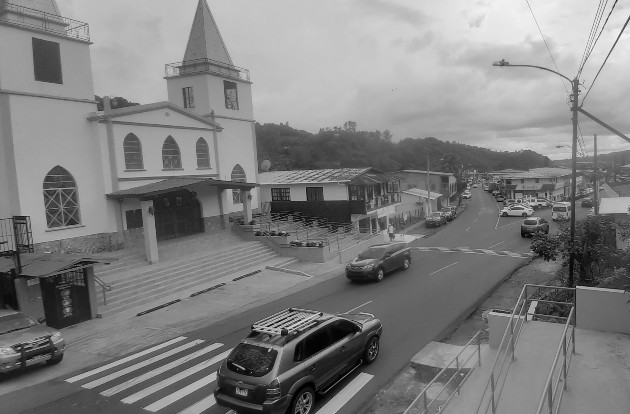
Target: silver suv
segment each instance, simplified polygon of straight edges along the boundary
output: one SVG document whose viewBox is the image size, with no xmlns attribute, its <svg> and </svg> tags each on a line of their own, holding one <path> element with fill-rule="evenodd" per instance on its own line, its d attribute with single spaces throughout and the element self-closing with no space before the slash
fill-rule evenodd
<svg viewBox="0 0 630 414">
<path fill-rule="evenodd" d="M 334 315 L 305 309 L 289 308 L 253 324 L 251 333 L 236 346 L 218 370 L 214 397 L 219 405 L 233 409 L 240 413 L 278 414 L 288 412 L 292 414 L 306 414 L 314 412 L 315 393 L 324 394 L 363 363 L 368 364 L 374 362 L 379 352 L 379 341 L 382 331 L 382 324 L 374 315 L 363 313 Z"/>
<path fill-rule="evenodd" d="M 61 362 L 64 356 L 65 342 L 60 332 L 39 323 L 23 313 L 11 310 L 0 310 L 0 374 L 26 367 L 46 361 L 49 365 Z"/>
</svg>

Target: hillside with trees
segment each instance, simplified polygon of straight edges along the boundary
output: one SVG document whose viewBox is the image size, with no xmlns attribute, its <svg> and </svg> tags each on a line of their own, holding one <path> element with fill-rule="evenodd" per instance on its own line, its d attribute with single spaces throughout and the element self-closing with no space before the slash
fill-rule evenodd
<svg viewBox="0 0 630 414">
<path fill-rule="evenodd" d="M 526 170 L 532 168 L 552 166 L 552 162 L 549 158 L 528 150 L 513 152 L 499 152 L 484 148 L 462 144 L 454 141 L 442 141 L 434 137 L 422 138 L 407 138 L 395 143 L 390 131 L 359 131 L 355 122 L 349 121 L 341 127 L 323 128 L 316 134 L 294 129 L 287 124 L 256 124 L 257 147 L 259 160 L 270 160 L 272 170 L 281 170 L 372 167 L 388 172 L 404 169 L 427 170 L 427 162 L 431 170 L 458 173 L 462 170 L 474 169 L 483 172 L 510 168 Z"/>
</svg>

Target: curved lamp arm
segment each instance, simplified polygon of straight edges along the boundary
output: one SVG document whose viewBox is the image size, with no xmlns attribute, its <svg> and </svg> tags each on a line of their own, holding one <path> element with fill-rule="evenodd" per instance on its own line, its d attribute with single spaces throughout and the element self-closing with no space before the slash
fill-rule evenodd
<svg viewBox="0 0 630 414">
<path fill-rule="evenodd" d="M 566 76 L 556 71 L 544 67 L 533 65 L 529 65 L 511 64 L 503 59 L 501 61 L 497 61 L 493 62 L 492 66 L 507 67 L 528 67 L 535 68 L 547 71 L 555 74 L 565 79 L 570 82 L 574 82 Z"/>
</svg>

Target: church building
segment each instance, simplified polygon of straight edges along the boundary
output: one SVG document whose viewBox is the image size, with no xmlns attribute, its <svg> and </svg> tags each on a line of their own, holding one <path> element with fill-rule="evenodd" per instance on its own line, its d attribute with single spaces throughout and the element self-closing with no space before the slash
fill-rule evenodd
<svg viewBox="0 0 630 414">
<path fill-rule="evenodd" d="M 234 65 L 206 1 L 199 0 L 182 61 L 164 65 L 168 101 L 117 108 L 105 97 L 103 111 L 97 111 L 90 55 L 91 38 L 88 24 L 62 16 L 56 0 L 0 0 L 0 219 L 15 217 L 28 218 L 29 237 L 35 252 L 68 251 L 90 253 L 143 244 L 149 261 L 158 262 L 157 241 L 225 228 L 233 214 L 251 220 L 253 206 L 258 206 L 256 142 L 249 71 Z"/>
</svg>

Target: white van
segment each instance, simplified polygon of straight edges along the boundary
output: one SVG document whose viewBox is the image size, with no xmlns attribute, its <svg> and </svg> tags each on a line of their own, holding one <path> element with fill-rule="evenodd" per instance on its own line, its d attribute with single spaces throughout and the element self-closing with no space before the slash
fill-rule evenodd
<svg viewBox="0 0 630 414">
<path fill-rule="evenodd" d="M 570 220 L 571 216 L 571 202 L 555 202 L 552 207 L 552 217 L 551 215 L 553 221 L 566 220 Z"/>
</svg>

